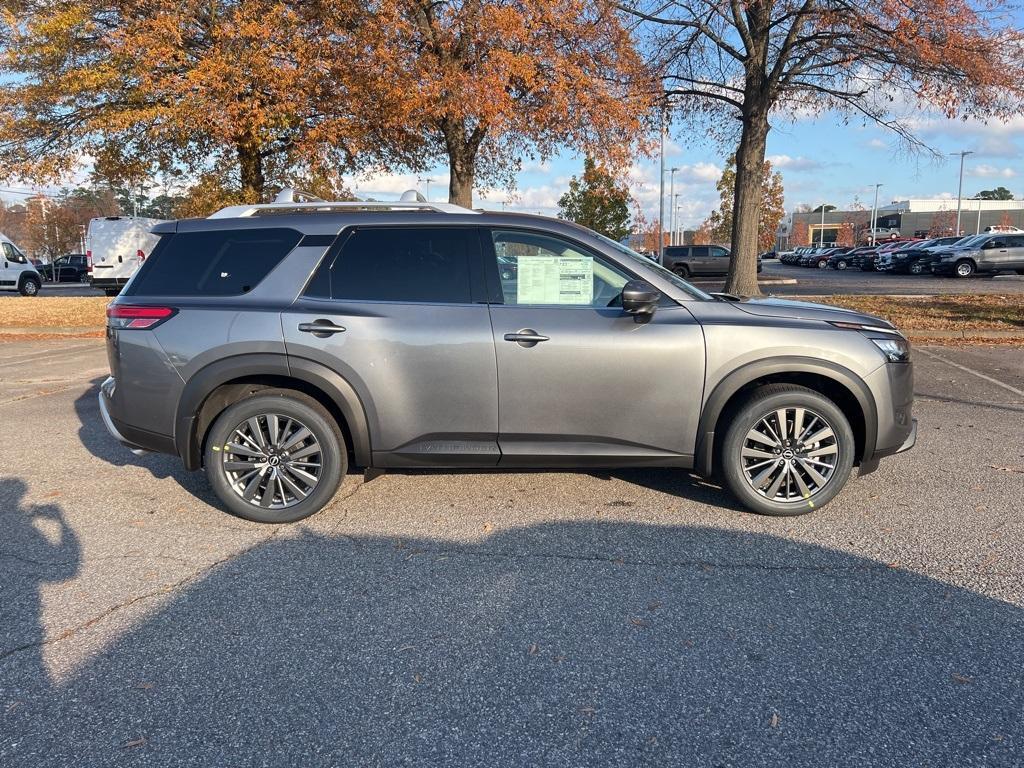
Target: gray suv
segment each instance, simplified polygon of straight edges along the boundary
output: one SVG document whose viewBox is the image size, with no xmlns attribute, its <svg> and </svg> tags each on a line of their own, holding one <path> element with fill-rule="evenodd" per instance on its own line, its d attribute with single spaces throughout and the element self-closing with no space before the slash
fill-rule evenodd
<svg viewBox="0 0 1024 768">
<path fill-rule="evenodd" d="M 954 275 L 958 277 L 969 277 L 978 273 L 994 274 L 1001 271 L 1015 271 L 1024 275 L 1024 234 L 1012 234 L 998 233 L 977 236 L 952 249 L 940 252 L 935 259 L 931 261 L 931 271 L 937 275 Z"/>
<path fill-rule="evenodd" d="M 706 294 L 645 257 L 573 223 L 531 215 L 481 212 L 435 203 L 294 203 L 230 207 L 207 219 L 169 222 L 155 228 L 160 243 L 106 312 L 110 376 L 99 389 L 100 411 L 111 434 L 136 452 L 157 451 L 179 455 L 189 470 L 204 469 L 224 507 L 249 520 L 277 523 L 299 520 L 328 504 L 349 468 L 513 469 L 670 467 L 719 478 L 748 509 L 769 515 L 796 515 L 822 507 L 840 491 L 855 465 L 869 473 L 881 458 L 910 448 L 916 439 L 909 344 L 888 322 L 856 312 L 807 303 Z"/>
</svg>

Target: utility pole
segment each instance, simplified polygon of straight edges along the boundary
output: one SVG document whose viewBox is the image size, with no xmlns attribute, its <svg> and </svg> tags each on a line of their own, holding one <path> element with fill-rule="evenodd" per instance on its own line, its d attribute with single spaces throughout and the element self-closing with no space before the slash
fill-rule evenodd
<svg viewBox="0 0 1024 768">
<path fill-rule="evenodd" d="M 670 226 L 669 245 L 677 245 L 675 231 L 676 233 L 675 218 L 675 207 L 673 206 L 670 216 Z M 672 167 L 670 170 L 670 200 L 674 201 L 675 197 L 674 188 L 674 174 L 680 169 L 677 167 Z"/>
<path fill-rule="evenodd" d="M 671 197 L 672 204 L 673 232 L 671 237 L 677 245 L 682 245 L 684 239 L 681 230 L 681 221 L 679 215 L 680 202 L 677 200 L 682 197 L 682 193 L 676 193 Z"/>
<path fill-rule="evenodd" d="M 434 180 L 431 178 L 418 178 L 417 181 L 425 184 L 425 192 L 424 197 L 429 203 L 430 185 Z"/>
<path fill-rule="evenodd" d="M 821 226 L 819 232 L 819 247 L 823 247 L 823 246 L 825 215 L 826 204 L 822 202 L 821 209 Z"/>
<path fill-rule="evenodd" d="M 956 236 L 959 236 L 961 232 L 960 228 L 961 223 L 962 188 L 964 165 L 964 158 L 968 155 L 973 153 L 973 151 L 963 151 L 951 154 L 960 156 L 960 166 L 957 203 Z"/>
<path fill-rule="evenodd" d="M 660 181 L 658 235 L 659 240 L 658 245 L 658 264 L 664 264 L 665 193 L 664 174 L 665 176 L 665 142 L 667 101 L 662 104 L 661 115 L 660 138 Z"/>
<path fill-rule="evenodd" d="M 981 202 L 980 198 L 977 202 L 978 209 L 977 214 L 976 235 L 980 234 L 981 214 Z"/>
<path fill-rule="evenodd" d="M 879 188 L 884 185 L 880 183 L 874 185 L 875 189 L 874 197 L 874 201 L 872 209 L 870 228 L 870 246 L 876 246 L 876 235 L 875 233 L 877 221 L 878 199 L 878 194 Z"/>
</svg>

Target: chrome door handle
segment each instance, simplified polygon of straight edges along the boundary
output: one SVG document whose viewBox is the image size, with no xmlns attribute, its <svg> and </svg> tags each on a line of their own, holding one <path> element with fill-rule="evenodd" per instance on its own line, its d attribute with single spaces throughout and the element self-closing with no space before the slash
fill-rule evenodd
<svg viewBox="0 0 1024 768">
<path fill-rule="evenodd" d="M 321 338 L 325 338 L 337 333 L 345 332 L 346 328 L 335 324 L 328 320 L 319 320 L 309 323 L 300 323 L 297 329 L 301 332 L 311 333 L 316 336 Z"/>
<path fill-rule="evenodd" d="M 519 343 L 522 347 L 532 347 L 541 342 L 548 341 L 549 337 L 538 333 L 532 329 L 526 328 L 514 333 L 506 333 L 503 338 L 506 341 Z"/>
</svg>

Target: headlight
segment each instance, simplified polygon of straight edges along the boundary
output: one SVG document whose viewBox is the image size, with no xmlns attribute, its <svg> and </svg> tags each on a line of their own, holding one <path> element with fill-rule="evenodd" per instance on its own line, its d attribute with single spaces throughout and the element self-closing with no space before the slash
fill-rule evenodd
<svg viewBox="0 0 1024 768">
<path fill-rule="evenodd" d="M 871 340 L 883 353 L 889 362 L 894 363 L 902 363 L 909 362 L 910 358 L 910 346 L 908 340 L 901 338 L 872 338 Z"/>
</svg>

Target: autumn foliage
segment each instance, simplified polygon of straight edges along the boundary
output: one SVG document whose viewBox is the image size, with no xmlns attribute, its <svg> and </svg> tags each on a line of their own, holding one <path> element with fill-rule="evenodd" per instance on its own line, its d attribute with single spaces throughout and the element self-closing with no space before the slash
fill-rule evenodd
<svg viewBox="0 0 1024 768">
<path fill-rule="evenodd" d="M 579 0 L 381 0 L 374 2 L 331 0 L 69 0 L 59 3 L 7 2 L 0 23 L 0 65 L 15 75 L 0 86 L 0 163 L 11 175 L 38 182 L 69 176 L 88 162 L 102 179 L 132 182 L 158 171 L 205 184 L 195 207 L 232 200 L 256 201 L 283 184 L 340 189 L 340 173 L 359 169 L 423 169 L 447 160 L 451 170 L 451 199 L 469 206 L 475 183 L 508 183 L 524 156 L 548 157 L 561 145 L 586 150 L 603 164 L 622 165 L 647 129 L 654 95 L 650 75 L 612 4 Z"/>
</svg>

